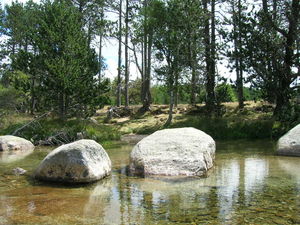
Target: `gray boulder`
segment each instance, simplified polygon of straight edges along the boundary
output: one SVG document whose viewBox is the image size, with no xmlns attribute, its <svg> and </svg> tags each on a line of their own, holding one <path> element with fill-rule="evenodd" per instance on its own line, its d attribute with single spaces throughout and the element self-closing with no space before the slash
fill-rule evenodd
<svg viewBox="0 0 300 225">
<path fill-rule="evenodd" d="M 279 155 L 294 156 L 300 156 L 300 124 L 298 125 L 289 131 L 289 132 L 279 139 L 277 148 L 277 152 Z"/>
<path fill-rule="evenodd" d="M 34 149 L 34 145 L 29 141 L 23 138 L 22 138 L 15 136 L 10 135 L 6 135 L 4 136 L 0 136 L 0 151 L 12 151 L 16 150 L 27 151 L 32 150 Z"/>
<path fill-rule="evenodd" d="M 175 176 L 179 175 L 188 176 L 201 176 L 206 175 L 208 171 L 213 165 L 215 154 L 215 142 L 212 137 L 201 131 L 194 128 L 177 128 L 175 129 L 167 129 L 158 131 L 143 139 L 135 146 L 130 155 L 130 171 L 136 175 L 158 175 Z"/>
<path fill-rule="evenodd" d="M 96 181 L 101 179 L 109 175 L 111 171 L 111 160 L 102 146 L 96 142 L 92 140 L 80 140 L 69 144 L 63 145 L 57 148 L 47 155 L 45 159 L 41 162 L 34 175 L 36 179 L 47 181 L 54 181 L 72 183 L 86 183 Z"/>
</svg>

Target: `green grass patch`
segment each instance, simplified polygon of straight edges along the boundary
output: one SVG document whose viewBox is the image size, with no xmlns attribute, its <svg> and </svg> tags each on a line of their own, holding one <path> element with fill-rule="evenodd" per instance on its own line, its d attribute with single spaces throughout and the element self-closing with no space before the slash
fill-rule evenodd
<svg viewBox="0 0 300 225">
<path fill-rule="evenodd" d="M 100 143 L 105 142 L 116 140 L 119 140 L 121 135 L 118 130 L 111 126 L 102 124 L 96 124 L 88 120 L 72 119 L 66 120 L 62 120 L 55 118 L 45 118 L 47 119 L 42 119 L 31 124 L 17 133 L 16 135 L 30 140 L 36 144 L 43 142 L 51 142 L 51 144 L 59 144 L 68 143 L 77 140 L 80 136 L 88 139 L 92 139 Z M 23 115 L 16 115 L 16 119 L 14 120 L 10 117 L 10 121 L 5 124 L 0 130 L 0 135 L 4 135 L 11 134 L 16 130 L 21 127 L 25 124 L 29 122 L 30 120 L 21 121 L 17 118 Z"/>
</svg>

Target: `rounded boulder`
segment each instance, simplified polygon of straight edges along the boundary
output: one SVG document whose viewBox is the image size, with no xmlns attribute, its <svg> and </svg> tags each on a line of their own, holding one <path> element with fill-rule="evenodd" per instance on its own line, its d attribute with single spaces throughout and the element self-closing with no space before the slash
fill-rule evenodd
<svg viewBox="0 0 300 225">
<path fill-rule="evenodd" d="M 300 156 L 300 124 L 298 125 L 289 131 L 289 132 L 279 139 L 277 147 L 277 152 L 279 155 L 292 156 Z"/>
<path fill-rule="evenodd" d="M 17 150 L 26 151 L 31 151 L 34 149 L 34 145 L 29 141 L 23 138 L 15 136 L 10 135 L 6 135 L 4 136 L 0 136 L 0 151 L 19 151 Z"/>
<path fill-rule="evenodd" d="M 143 139 L 133 148 L 130 157 L 130 170 L 132 174 L 145 176 L 150 175 L 183 176 L 202 176 L 206 175 L 209 169 L 213 167 L 215 155 L 215 142 L 212 137 L 205 133 L 194 128 L 178 128 L 174 129 L 167 129 L 158 131 Z"/>
<path fill-rule="evenodd" d="M 69 144 L 63 145 L 57 148 L 47 155 L 43 161 L 41 162 L 34 175 L 35 178 L 40 180 L 49 181 L 63 182 L 70 183 L 84 183 L 93 182 L 101 179 L 109 175 L 111 171 L 111 161 L 108 155 L 102 146 L 96 142 L 92 140 L 80 140 Z"/>
</svg>

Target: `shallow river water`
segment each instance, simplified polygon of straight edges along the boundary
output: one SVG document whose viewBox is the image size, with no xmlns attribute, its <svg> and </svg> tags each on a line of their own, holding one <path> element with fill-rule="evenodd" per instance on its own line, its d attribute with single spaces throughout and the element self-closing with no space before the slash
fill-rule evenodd
<svg viewBox="0 0 300 225">
<path fill-rule="evenodd" d="M 126 175 L 126 167 L 129 161 L 129 154 L 132 148 L 131 144 L 116 143 L 114 147 L 107 149 L 113 164 L 113 171 L 111 176 L 94 184 L 77 186 L 65 186 L 42 183 L 32 180 L 30 176 L 39 163 L 51 149 L 47 148 L 39 148 L 30 154 L 22 155 L 13 155 L 0 153 L 0 224 L 105 224 L 300 224 L 300 158 L 274 156 L 274 143 L 269 141 L 230 141 L 218 143 L 215 166 L 207 178 L 139 178 Z M 27 176 L 14 176 L 11 170 L 16 167 L 21 167 L 29 171 Z"/>
</svg>

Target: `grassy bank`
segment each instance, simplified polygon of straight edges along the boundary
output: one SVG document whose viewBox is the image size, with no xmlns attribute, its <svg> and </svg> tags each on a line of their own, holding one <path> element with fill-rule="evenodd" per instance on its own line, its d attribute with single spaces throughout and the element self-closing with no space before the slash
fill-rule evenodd
<svg viewBox="0 0 300 225">
<path fill-rule="evenodd" d="M 272 114 L 273 109 L 272 105 L 261 102 L 257 103 L 251 102 L 247 102 L 245 107 L 242 111 L 237 108 L 237 103 L 225 103 L 221 109 L 222 115 L 217 117 L 207 118 L 202 104 L 196 107 L 192 107 L 188 105 L 180 105 L 174 110 L 173 121 L 169 128 L 194 127 L 207 133 L 218 140 L 243 139 L 277 139 L 298 123 L 300 121 L 284 122 L 280 122 L 273 119 Z M 133 114 L 127 117 L 117 118 L 112 119 L 109 124 L 118 128 L 122 135 L 130 133 L 135 134 L 150 134 L 157 130 L 165 128 L 164 125 L 168 116 L 168 105 L 153 105 L 151 111 L 143 115 L 139 115 L 136 113 L 138 106 L 132 108 Z M 104 120 L 99 116 L 96 118 L 100 121 Z"/>
<path fill-rule="evenodd" d="M 122 134 L 116 130 L 113 126 L 106 125 L 97 123 L 95 120 L 87 119 L 88 120 L 75 119 L 75 118 L 64 121 L 53 117 L 49 117 L 38 120 L 29 115 L 25 114 L 12 114 L 6 116 L 1 120 L 0 131 L 0 135 L 13 134 L 17 130 L 30 122 L 30 124 L 16 133 L 15 135 L 26 138 L 26 139 L 30 140 L 36 144 L 49 145 L 58 145 L 71 142 L 81 138 L 93 139 L 100 143 L 105 143 L 116 140 L 119 140 Z"/>
<path fill-rule="evenodd" d="M 48 115 L 46 118 L 38 119 L 26 114 L 7 114 L 0 118 L 0 135 L 12 134 L 17 130 L 32 121 L 34 121 L 21 130 L 15 135 L 23 137 L 32 141 L 36 144 L 44 144 L 57 145 L 74 141 L 80 138 L 84 138 L 93 139 L 101 143 L 109 144 L 109 142 L 120 139 L 121 135 L 128 134 L 150 134 L 160 129 L 163 129 L 168 116 L 168 105 L 153 105 L 151 111 L 142 115 L 138 113 L 139 106 L 132 106 L 129 111 L 129 115 L 124 115 L 118 116 L 107 121 L 106 117 L 108 108 L 107 107 L 97 112 L 95 116 L 86 120 L 73 118 L 64 121 Z M 258 103 L 248 102 L 243 110 L 239 110 L 236 103 L 227 103 L 222 106 L 222 116 L 207 118 L 201 104 L 195 107 L 187 105 L 179 105 L 174 111 L 174 120 L 169 128 L 190 127 L 195 127 L 207 133 L 217 140 L 244 139 L 264 139 L 269 138 L 276 139 L 281 136 L 300 121 L 286 122 L 285 123 L 276 121 L 272 118 L 272 106 L 265 103 Z"/>
</svg>

